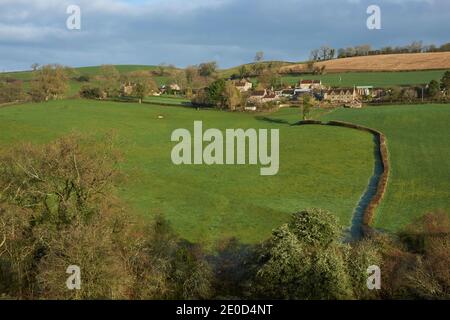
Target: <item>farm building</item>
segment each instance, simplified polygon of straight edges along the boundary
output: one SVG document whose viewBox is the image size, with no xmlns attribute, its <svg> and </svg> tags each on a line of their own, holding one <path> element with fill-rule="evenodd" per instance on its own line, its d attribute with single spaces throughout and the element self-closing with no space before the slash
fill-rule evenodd
<svg viewBox="0 0 450 320">
<path fill-rule="evenodd" d="M 243 92 L 247 92 L 252 89 L 253 85 L 254 84 L 246 79 L 244 79 L 242 80 L 236 81 L 235 84 L 236 88 L 242 93 Z"/>
<path fill-rule="evenodd" d="M 261 104 L 275 101 L 279 100 L 280 97 L 275 92 L 269 91 L 264 89 L 264 90 L 253 91 L 251 95 L 248 99 L 248 103 L 253 104 Z"/>
<path fill-rule="evenodd" d="M 293 89 L 284 89 L 286 90 L 282 90 L 280 96 L 285 98 L 289 98 L 289 99 L 293 98 L 295 94 L 295 90 Z"/>
<path fill-rule="evenodd" d="M 262 98 L 261 102 L 264 103 L 273 102 L 279 100 L 279 96 L 275 93 L 272 92 L 267 94 Z"/>
<path fill-rule="evenodd" d="M 358 100 L 360 96 L 357 91 L 356 88 L 339 88 L 335 89 L 332 89 L 324 92 L 324 100 L 328 101 L 332 103 L 350 103 L 353 101 Z"/>
<path fill-rule="evenodd" d="M 263 89 L 265 90 L 261 90 L 253 91 L 248 99 L 248 102 L 251 103 L 262 103 L 262 99 L 267 95 L 267 90 Z"/>
<path fill-rule="evenodd" d="M 303 89 L 320 89 L 322 88 L 322 84 L 321 80 L 301 80 L 299 84 L 298 88 Z"/>
<path fill-rule="evenodd" d="M 364 96 L 368 96 L 372 95 L 373 91 L 373 86 L 357 86 L 356 89 L 359 95 Z"/>
</svg>

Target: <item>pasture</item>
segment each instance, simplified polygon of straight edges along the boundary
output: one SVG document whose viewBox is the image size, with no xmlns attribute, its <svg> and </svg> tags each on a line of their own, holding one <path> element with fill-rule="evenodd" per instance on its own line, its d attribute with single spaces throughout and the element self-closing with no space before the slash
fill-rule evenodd
<svg viewBox="0 0 450 320">
<path fill-rule="evenodd" d="M 440 81 L 445 71 L 443 70 L 431 70 L 429 71 L 415 71 L 393 72 L 353 72 L 331 73 L 323 75 L 283 75 L 282 78 L 283 83 L 290 85 L 298 84 L 301 79 L 305 79 L 322 80 L 323 84 L 334 87 L 372 86 L 377 87 L 407 86 L 410 85 L 426 85 L 432 80 Z"/>
<path fill-rule="evenodd" d="M 344 226 L 350 226 L 353 211 L 365 189 L 373 170 L 373 137 L 367 133 L 339 128 L 314 126 L 294 127 L 250 114 L 232 113 L 210 110 L 198 110 L 182 107 L 167 107 L 144 104 L 105 102 L 82 100 L 65 100 L 36 104 L 27 104 L 0 109 L 0 145 L 2 149 L 24 142 L 44 143 L 73 132 L 92 134 L 99 137 L 108 132 L 115 132 L 118 140 L 117 144 L 124 156 L 123 171 L 127 177 L 118 187 L 119 196 L 137 213 L 150 219 L 155 213 L 163 213 L 181 237 L 193 242 L 202 242 L 209 246 L 226 237 L 236 237 L 245 243 L 255 243 L 267 238 L 272 230 L 288 220 L 289 215 L 297 210 L 309 207 L 320 207 L 333 211 Z M 248 165 L 222 166 L 176 166 L 172 164 L 170 154 L 175 144 L 169 140 L 174 129 L 182 128 L 192 130 L 194 120 L 202 120 L 205 128 L 216 128 L 223 130 L 230 128 L 280 129 L 280 170 L 277 176 L 264 177 L 259 174 L 260 166 Z M 300 118 L 298 109 L 282 110 L 292 120 Z"/>
<path fill-rule="evenodd" d="M 391 231 L 398 231 L 418 217 L 428 212 L 442 210 L 450 214 L 450 125 L 450 105 L 405 105 L 401 106 L 368 107 L 361 109 L 346 109 L 342 108 L 326 113 L 316 113 L 316 118 L 323 121 L 338 120 L 362 125 L 379 130 L 387 136 L 391 168 L 387 192 L 376 214 L 375 227 Z M 298 109 L 284 109 L 270 116 L 273 121 L 292 123 L 298 121 Z"/>
</svg>

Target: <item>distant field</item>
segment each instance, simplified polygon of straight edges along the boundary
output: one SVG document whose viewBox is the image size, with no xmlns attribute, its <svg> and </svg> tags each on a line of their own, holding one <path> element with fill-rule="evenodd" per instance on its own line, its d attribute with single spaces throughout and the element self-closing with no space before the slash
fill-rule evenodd
<svg viewBox="0 0 450 320">
<path fill-rule="evenodd" d="M 385 87 L 409 85 L 421 85 L 428 84 L 431 80 L 435 80 L 439 81 L 442 77 L 445 71 L 443 70 L 433 70 L 429 71 L 392 72 L 359 72 L 337 73 L 331 73 L 320 76 L 316 75 L 310 75 L 296 76 L 284 75 L 282 78 L 284 83 L 291 85 L 298 83 L 302 79 L 308 79 L 321 80 L 326 85 L 340 87 L 352 87 L 356 85 L 362 86 L 367 85 L 377 87 Z"/>
<path fill-rule="evenodd" d="M 164 104 L 179 105 L 179 106 L 184 105 L 191 105 L 191 101 L 188 99 L 180 97 L 164 95 L 160 96 L 151 96 L 147 97 L 142 101 L 147 102 L 149 102 L 157 104 L 158 103 Z"/>
<path fill-rule="evenodd" d="M 33 73 L 30 71 L 24 71 L 20 72 L 14 72 L 0 73 L 0 77 L 10 77 L 15 79 L 24 81 L 24 85 L 25 89 L 29 89 L 29 83 L 33 77 Z M 116 67 L 120 73 L 125 73 L 142 70 L 147 71 L 155 70 L 157 68 L 156 66 L 134 65 L 116 65 Z M 98 75 L 100 72 L 100 66 L 94 66 L 90 67 L 86 67 L 74 68 L 78 76 L 83 75 L 91 76 L 92 77 Z M 81 86 L 85 85 L 90 83 L 83 82 L 79 82 L 74 80 L 70 80 L 69 85 L 70 87 L 67 96 L 72 97 L 78 93 Z M 153 79 L 160 85 L 166 84 L 169 78 L 166 76 L 154 76 Z"/>
<path fill-rule="evenodd" d="M 338 59 L 316 63 L 318 67 L 325 66 L 328 72 L 381 71 L 409 71 L 450 69 L 450 52 L 439 52 L 437 53 L 398 54 L 369 56 Z M 305 72 L 305 64 L 297 64 L 280 68 L 282 72 Z"/>
<path fill-rule="evenodd" d="M 343 224 L 349 226 L 354 208 L 365 189 L 373 169 L 373 142 L 370 134 L 341 128 L 321 127 L 295 127 L 264 120 L 249 114 L 233 113 L 176 107 L 162 107 L 145 104 L 104 102 L 81 100 L 67 100 L 0 108 L 0 147 L 14 146 L 21 142 L 45 143 L 73 131 L 98 135 L 114 130 L 119 140 L 118 145 L 124 155 L 125 161 L 123 169 L 127 176 L 124 184 L 120 186 L 120 195 L 140 214 L 151 217 L 158 212 L 165 214 L 179 234 L 190 241 L 203 242 L 209 245 L 222 238 L 234 236 L 246 243 L 255 243 L 268 237 L 272 229 L 287 221 L 292 212 L 309 207 L 320 207 L 334 211 Z M 202 120 L 205 128 L 280 128 L 280 173 L 276 176 L 260 177 L 259 166 L 176 166 L 171 163 L 170 152 L 175 144 L 170 141 L 172 130 L 179 128 L 192 129 L 194 120 Z M 298 109 L 286 110 L 292 120 L 299 118 Z M 157 119 L 162 114 L 165 119 Z"/>
</svg>

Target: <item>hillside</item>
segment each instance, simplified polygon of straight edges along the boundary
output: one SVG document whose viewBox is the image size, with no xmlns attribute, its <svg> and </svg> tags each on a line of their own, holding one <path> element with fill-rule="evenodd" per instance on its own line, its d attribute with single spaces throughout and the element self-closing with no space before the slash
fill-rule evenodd
<svg viewBox="0 0 450 320">
<path fill-rule="evenodd" d="M 320 67 L 326 66 L 327 72 L 337 73 L 338 72 L 353 72 L 376 71 L 409 71 L 432 70 L 450 69 L 450 52 L 439 52 L 437 53 L 398 54 L 370 56 L 336 59 L 317 63 L 316 65 Z M 283 73 L 300 73 L 306 71 L 306 64 L 295 64 L 297 65 L 285 66 L 279 69 Z"/>
</svg>

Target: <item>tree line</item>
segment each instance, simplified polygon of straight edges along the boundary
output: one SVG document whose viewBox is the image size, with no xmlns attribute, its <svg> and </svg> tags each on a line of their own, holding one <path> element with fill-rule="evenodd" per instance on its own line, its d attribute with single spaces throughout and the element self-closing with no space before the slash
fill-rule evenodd
<svg viewBox="0 0 450 320">
<path fill-rule="evenodd" d="M 343 243 L 344 229 L 333 213 L 320 209 L 308 209 L 293 213 L 288 222 L 273 230 L 269 238 L 257 245 L 247 245 L 234 238 L 225 239 L 217 244 L 214 253 L 207 252 L 201 245 L 189 243 L 178 236 L 161 214 L 151 222 L 142 220 L 117 197 L 117 187 L 123 178 L 120 171 L 121 155 L 115 148 L 114 137 L 106 136 L 100 142 L 91 137 L 72 135 L 43 146 L 25 145 L 5 150 L 0 157 L 0 298 L 27 299 L 376 299 L 450 299 L 450 220 L 448 214 L 441 212 L 426 214 L 396 235 L 376 234 L 361 241 L 348 243 Z M 81 267 L 82 281 L 81 290 L 68 290 L 66 269 L 70 264 Z M 382 289 L 370 291 L 367 287 L 367 267 L 378 265 L 382 271 Z"/>
<path fill-rule="evenodd" d="M 328 46 L 322 46 L 321 48 L 312 50 L 310 54 L 310 61 L 321 61 L 330 60 L 336 58 L 343 58 L 363 56 L 380 55 L 392 54 L 413 53 L 447 52 L 450 51 L 450 43 L 446 43 L 439 46 L 434 44 L 428 45 L 424 45 L 422 41 L 413 41 L 412 43 L 404 46 L 386 46 L 379 49 L 373 48 L 370 44 L 366 44 L 343 48 L 335 49 Z"/>
</svg>

